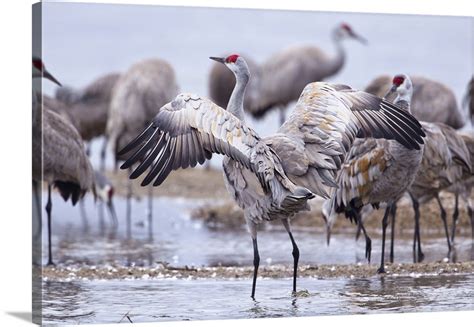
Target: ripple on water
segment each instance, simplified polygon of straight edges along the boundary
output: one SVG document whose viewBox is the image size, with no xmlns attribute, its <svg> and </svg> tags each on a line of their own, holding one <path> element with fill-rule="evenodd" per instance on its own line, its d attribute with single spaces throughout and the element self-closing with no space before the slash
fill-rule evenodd
<svg viewBox="0 0 474 327">
<path fill-rule="evenodd" d="M 323 279 L 299 278 L 298 289 L 305 291 L 306 296 L 292 296 L 291 291 L 291 278 L 258 280 L 257 291 L 257 301 L 251 300 L 249 296 L 251 280 L 212 280 L 208 279 L 190 280 L 158 280 L 63 282 L 44 282 L 44 323 L 117 323 L 127 314 L 133 322 L 238 318 L 279 317 L 287 317 L 365 313 L 470 310 L 474 310 L 474 275 L 439 275 L 441 276 L 399 277 L 378 277 L 359 279 Z"/>
</svg>

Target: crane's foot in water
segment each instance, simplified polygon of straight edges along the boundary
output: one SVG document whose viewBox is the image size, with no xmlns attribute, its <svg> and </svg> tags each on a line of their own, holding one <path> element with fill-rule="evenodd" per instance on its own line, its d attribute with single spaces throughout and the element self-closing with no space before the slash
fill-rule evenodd
<svg viewBox="0 0 474 327">
<path fill-rule="evenodd" d="M 386 272 L 384 267 L 382 266 L 377 269 L 377 274 L 385 274 Z"/>
<path fill-rule="evenodd" d="M 372 252 L 371 240 L 370 238 L 366 238 L 366 247 L 365 256 L 368 261 L 369 264 L 371 260 L 371 250 Z"/>
</svg>

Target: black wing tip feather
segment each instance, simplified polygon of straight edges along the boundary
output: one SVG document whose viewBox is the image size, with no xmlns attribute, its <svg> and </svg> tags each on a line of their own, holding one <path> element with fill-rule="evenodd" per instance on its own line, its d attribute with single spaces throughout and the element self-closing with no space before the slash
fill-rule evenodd
<svg viewBox="0 0 474 327">
<path fill-rule="evenodd" d="M 153 132 L 154 126 L 153 122 L 152 122 L 134 139 L 130 142 L 123 148 L 117 152 L 117 156 L 121 156 L 129 152 L 133 149 L 137 147 L 137 145 L 141 144 L 141 142 L 148 137 L 151 132 Z"/>
<path fill-rule="evenodd" d="M 412 114 L 385 100 L 381 98 L 381 106 L 385 108 L 386 115 L 389 115 L 401 121 L 405 126 L 399 126 L 398 128 L 392 125 L 392 129 L 396 131 L 394 136 L 396 140 L 407 148 L 413 150 L 419 150 L 421 149 L 420 145 L 425 144 L 423 139 L 426 135 L 420 123 Z"/>
</svg>

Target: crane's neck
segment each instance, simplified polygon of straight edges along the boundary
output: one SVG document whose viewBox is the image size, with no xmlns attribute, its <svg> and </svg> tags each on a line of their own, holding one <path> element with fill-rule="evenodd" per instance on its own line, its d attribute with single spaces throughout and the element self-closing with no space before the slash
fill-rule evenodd
<svg viewBox="0 0 474 327">
<path fill-rule="evenodd" d="M 244 100 L 246 87 L 249 81 L 250 77 L 250 72 L 235 72 L 236 83 L 232 93 L 227 106 L 227 110 L 238 118 L 243 121 L 244 119 Z"/>
<path fill-rule="evenodd" d="M 411 111 L 410 107 L 412 95 L 411 92 L 408 92 L 401 94 L 399 92 L 394 102 L 394 104 L 398 106 L 400 108 L 410 113 L 411 113 Z"/>
<path fill-rule="evenodd" d="M 334 30 L 332 37 L 335 49 L 335 53 L 328 63 L 327 68 L 327 75 L 329 76 L 335 74 L 340 71 L 340 70 L 343 66 L 345 62 L 345 56 L 346 58 L 345 50 L 342 44 L 343 41 L 340 35 L 335 31 Z"/>
<path fill-rule="evenodd" d="M 407 111 L 411 114 L 410 108 L 411 100 L 413 93 L 413 85 L 412 87 L 410 83 L 409 85 L 398 90 L 397 95 L 394 102 L 393 103 L 402 109 Z"/>
</svg>

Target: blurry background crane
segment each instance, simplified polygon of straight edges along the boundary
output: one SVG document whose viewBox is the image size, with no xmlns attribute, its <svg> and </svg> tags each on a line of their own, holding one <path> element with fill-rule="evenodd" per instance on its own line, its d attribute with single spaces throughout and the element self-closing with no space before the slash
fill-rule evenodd
<svg viewBox="0 0 474 327">
<path fill-rule="evenodd" d="M 455 95 L 451 89 L 439 82 L 420 76 L 410 76 L 414 86 L 411 110 L 414 116 L 421 121 L 430 122 L 439 122 L 444 123 L 456 129 L 463 127 L 465 123 L 465 119 L 459 109 Z M 381 97 L 391 85 L 391 77 L 388 75 L 383 75 L 376 78 L 366 87 L 365 91 Z M 394 99 L 388 99 L 389 101 Z"/>
<path fill-rule="evenodd" d="M 261 117 L 268 111 L 274 108 L 280 108 L 280 125 L 285 121 L 285 110 L 287 105 L 292 102 L 297 100 L 305 86 L 309 83 L 323 80 L 338 73 L 344 65 L 346 54 L 342 44 L 344 40 L 353 39 L 365 44 L 366 40 L 359 35 L 346 23 L 342 23 L 334 28 L 332 32 L 332 39 L 337 52 L 334 55 L 330 56 L 317 47 L 311 45 L 303 46 L 294 46 L 272 55 L 261 65 L 261 77 L 258 82 L 259 92 L 259 96 L 251 106 L 244 108 L 255 117 Z"/>
<path fill-rule="evenodd" d="M 66 114 L 70 116 L 71 121 L 79 132 L 82 138 L 85 142 L 89 142 L 95 137 L 105 136 L 105 133 L 112 90 L 121 75 L 118 73 L 110 73 L 98 78 L 82 89 L 76 89 L 65 86 L 57 89 L 55 98 L 65 104 Z M 100 170 L 103 172 L 105 168 L 106 140 L 105 137 L 101 152 Z M 90 144 L 88 144 L 88 154 L 90 151 Z"/>
<path fill-rule="evenodd" d="M 115 167 L 120 160 L 125 159 L 117 155 L 117 152 L 132 140 L 149 122 L 158 112 L 163 105 L 170 101 L 179 92 L 174 70 L 170 64 L 162 59 L 155 58 L 141 61 L 133 65 L 123 74 L 119 78 L 113 90 L 106 128 L 107 142 L 115 158 Z M 126 218 L 127 224 L 127 237 L 131 238 L 131 204 L 132 188 L 131 181 L 128 181 Z M 149 238 L 152 238 L 152 190 L 151 186 L 149 190 L 148 219 Z"/>
</svg>

